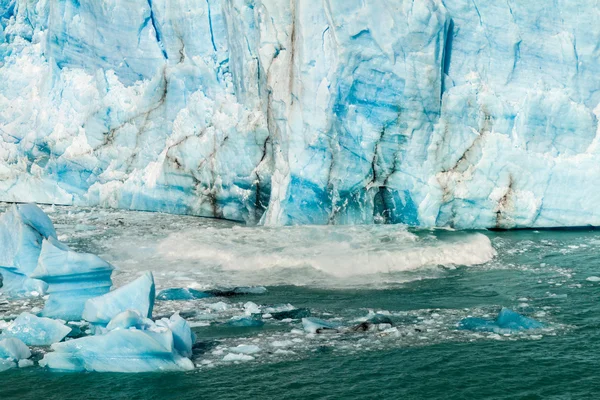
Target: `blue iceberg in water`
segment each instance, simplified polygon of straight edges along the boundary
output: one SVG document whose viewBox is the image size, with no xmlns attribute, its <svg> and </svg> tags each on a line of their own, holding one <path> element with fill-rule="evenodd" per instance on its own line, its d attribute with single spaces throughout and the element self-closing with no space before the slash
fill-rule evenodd
<svg viewBox="0 0 600 400">
<path fill-rule="evenodd" d="M 23 295 L 35 292 L 42 294 L 46 288 L 44 283 L 30 279 L 30 275 L 36 267 L 41 250 L 42 240 L 51 238 L 56 239 L 56 232 L 50 219 L 40 208 L 33 204 L 22 204 L 13 206 L 0 217 L 0 273 L 3 278 L 2 291 L 11 295 Z"/>
<path fill-rule="evenodd" d="M 8 338 L 0 340 L 0 359 L 6 360 L 10 360 L 16 362 L 23 359 L 27 359 L 31 356 L 31 352 L 27 345 L 17 338 Z"/>
<path fill-rule="evenodd" d="M 43 316 L 68 320 L 81 320 L 85 303 L 88 299 L 108 293 L 112 284 L 110 277 L 114 267 L 94 254 L 78 253 L 53 238 L 43 241 L 37 267 L 31 276 L 48 284 L 49 297 L 42 312 Z"/>
<path fill-rule="evenodd" d="M 264 322 L 260 316 L 261 315 L 253 315 L 249 317 L 245 316 L 246 317 L 235 317 L 231 319 L 226 324 L 233 327 L 262 327 L 264 324 Z"/>
<path fill-rule="evenodd" d="M 90 299 L 86 301 L 82 315 L 83 319 L 97 325 L 106 325 L 115 317 L 119 314 L 127 310 L 133 310 L 148 318 L 152 317 L 155 295 L 155 286 L 153 276 L 151 272 L 147 272 L 135 280 L 121 287 L 101 296 Z"/>
<path fill-rule="evenodd" d="M 169 318 L 163 318 L 160 320 L 156 321 L 156 325 L 168 328 L 173 333 L 174 346 L 176 351 L 183 356 L 188 358 L 192 356 L 192 347 L 196 340 L 196 337 L 187 321 L 177 313 Z"/>
<path fill-rule="evenodd" d="M 27 345 L 34 346 L 47 346 L 61 341 L 71 332 L 71 328 L 59 321 L 43 317 L 38 317 L 29 313 L 21 313 L 0 335 L 0 339 L 9 338 L 17 338 Z"/>
<path fill-rule="evenodd" d="M 104 334 L 77 339 L 62 343 L 58 343 L 52 346 L 53 352 L 45 355 L 40 365 L 56 370 L 79 372 L 86 371 L 109 372 L 128 372 L 181 371 L 190 370 L 195 367 L 189 358 L 191 354 L 191 347 L 195 339 L 188 324 L 176 314 L 169 319 L 155 323 L 138 312 L 131 310 L 127 310 L 110 321 Z"/>
<path fill-rule="evenodd" d="M 542 323 L 530 318 L 524 316 L 507 308 L 502 308 L 495 320 L 491 320 L 480 318 L 474 318 L 472 317 L 461 320 L 458 325 L 459 329 L 483 332 L 506 333 L 511 333 L 525 330 L 536 329 L 540 329 L 544 327 Z"/>
<path fill-rule="evenodd" d="M 199 299 L 213 297 L 215 297 L 215 295 L 211 293 L 197 290 L 189 288 L 168 288 L 160 291 L 156 297 L 157 300 L 169 301 L 177 301 Z"/>
<path fill-rule="evenodd" d="M 329 331 L 336 332 L 339 327 L 339 325 L 335 323 L 316 318 L 312 317 L 304 318 L 303 317 L 302 322 L 304 330 L 309 333 L 323 333 Z"/>
<path fill-rule="evenodd" d="M 263 294 L 267 292 L 267 288 L 260 286 L 252 286 L 250 287 L 236 287 L 232 289 L 214 289 L 203 291 L 201 291 L 189 288 L 170 288 L 160 291 L 156 298 L 158 300 L 171 300 L 171 301 L 199 299 L 213 297 L 229 297 L 252 294 Z"/>
</svg>

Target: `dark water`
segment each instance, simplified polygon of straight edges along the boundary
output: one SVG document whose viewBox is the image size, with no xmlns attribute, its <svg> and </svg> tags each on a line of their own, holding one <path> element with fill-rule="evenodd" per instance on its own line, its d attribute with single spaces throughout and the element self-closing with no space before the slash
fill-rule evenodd
<svg viewBox="0 0 600 400">
<path fill-rule="evenodd" d="M 577 231 L 544 231 L 486 232 L 499 255 L 481 266 L 440 268 L 427 279 L 394 282 L 396 275 L 385 285 L 354 285 L 347 287 L 277 285 L 268 287 L 268 294 L 228 302 L 254 301 L 258 304 L 290 303 L 297 307 L 308 307 L 318 316 L 338 317 L 346 323 L 366 314 L 368 310 L 383 311 L 391 316 L 399 330 L 396 336 L 380 333 L 347 333 L 324 338 L 289 333 L 291 329 L 301 328 L 300 322 L 270 323 L 259 329 L 231 329 L 215 322 L 194 328 L 199 336 L 194 360 L 199 369 L 188 373 L 139 374 L 127 375 L 104 373 L 66 374 L 47 371 L 38 367 L 11 370 L 0 374 L 0 399 L 337 399 L 360 398 L 445 399 L 587 399 L 600 397 L 600 283 L 588 277 L 600 276 L 600 232 L 581 230 Z M 466 315 L 493 315 L 503 306 L 515 309 L 546 324 L 544 331 L 513 335 L 480 334 L 458 331 L 455 324 Z M 265 350 L 255 360 L 239 363 L 221 363 L 220 346 L 233 346 L 241 343 L 255 343 Z M 274 340 L 299 337 L 289 353 L 275 354 Z M 203 366 L 204 359 L 214 360 Z M 185 304 L 187 308 L 201 305 Z"/>
</svg>

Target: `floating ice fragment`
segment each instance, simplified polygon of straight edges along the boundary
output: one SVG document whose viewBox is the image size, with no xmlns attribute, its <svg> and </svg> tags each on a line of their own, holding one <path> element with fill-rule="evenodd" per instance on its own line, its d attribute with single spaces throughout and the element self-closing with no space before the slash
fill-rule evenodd
<svg viewBox="0 0 600 400">
<path fill-rule="evenodd" d="M 223 359 L 223 361 L 229 362 L 242 361 L 242 362 L 247 361 L 251 361 L 255 359 L 253 356 L 248 355 L 244 354 L 240 354 L 228 353 Z"/>
<path fill-rule="evenodd" d="M 17 338 L 27 345 L 34 346 L 45 346 L 59 342 L 63 339 L 71 332 L 71 328 L 56 320 L 42 317 L 38 317 L 29 313 L 22 313 L 0 334 L 0 338 Z"/>
<path fill-rule="evenodd" d="M 225 311 L 231 307 L 226 303 L 222 302 L 218 302 L 216 303 L 208 304 L 207 307 L 213 310 L 218 312 L 223 311 Z"/>
<path fill-rule="evenodd" d="M 18 361 L 18 367 L 21 368 L 25 368 L 34 366 L 34 362 L 31 360 L 26 359 L 22 359 Z"/>
<path fill-rule="evenodd" d="M 255 354 L 260 352 L 261 348 L 255 345 L 237 345 L 239 346 L 229 348 L 229 351 L 240 354 Z"/>
<path fill-rule="evenodd" d="M 190 370 L 194 368 L 193 363 L 187 358 L 187 354 L 191 354 L 191 343 L 185 341 L 184 337 L 193 338 L 189 325 L 180 322 L 181 317 L 176 314 L 170 320 L 155 324 L 135 310 L 127 310 L 110 321 L 102 335 L 90 336 L 52 345 L 54 352 L 46 354 L 40 364 L 51 369 L 69 371 L 127 372 L 180 371 Z"/>
<path fill-rule="evenodd" d="M 228 325 L 235 327 L 260 327 L 264 325 L 264 321 L 258 316 L 254 315 L 251 317 L 234 317 L 227 322 Z"/>
<path fill-rule="evenodd" d="M 177 313 L 176 313 L 168 319 L 164 318 L 156 322 L 156 326 L 164 326 L 172 331 L 175 349 L 183 356 L 188 358 L 192 356 L 192 347 L 196 340 L 196 336 L 191 330 L 190 324 Z"/>
<path fill-rule="evenodd" d="M 160 291 L 156 297 L 157 300 L 161 300 L 166 301 L 166 300 L 175 301 L 189 300 L 207 298 L 216 296 L 213 293 L 196 290 L 191 288 L 171 288 Z"/>
<path fill-rule="evenodd" d="M 112 285 L 111 274 L 114 267 L 94 254 L 78 253 L 53 238 L 43 241 L 42 247 L 37 267 L 33 272 L 31 277 L 47 282 L 49 297 L 42 312 L 44 316 L 69 320 L 81 320 L 85 303 L 88 299 L 108 293 Z"/>
<path fill-rule="evenodd" d="M 5 371 L 16 367 L 17 365 L 14 361 L 10 360 L 0 359 L 0 372 L 4 372 Z"/>
<path fill-rule="evenodd" d="M 489 320 L 481 318 L 466 318 L 460 321 L 458 325 L 459 329 L 486 332 L 492 332 L 500 334 L 517 332 L 518 331 L 533 329 L 539 329 L 545 327 L 542 323 L 522 315 L 506 308 L 502 308 L 495 320 Z"/>
<path fill-rule="evenodd" d="M 261 309 L 256 303 L 252 302 L 246 302 L 244 305 L 245 314 L 249 316 L 253 315 L 254 314 L 259 314 L 261 313 Z"/>
<path fill-rule="evenodd" d="M 142 315 L 149 318 L 151 317 L 154 304 L 155 292 L 154 278 L 151 272 L 147 272 L 135 280 L 121 287 L 101 296 L 90 299 L 86 301 L 82 315 L 83 319 L 98 325 L 105 325 L 109 323 L 112 318 L 127 310 L 136 310 Z"/>
<path fill-rule="evenodd" d="M 304 319 L 303 317 L 302 322 L 304 330 L 309 333 L 319 333 L 336 332 L 339 327 L 339 324 L 319 319 L 317 318 L 309 317 Z"/>
<path fill-rule="evenodd" d="M 17 338 L 8 338 L 0 340 L 0 359 L 6 359 L 14 361 L 17 361 L 31 357 L 31 351 L 24 342 Z"/>
<path fill-rule="evenodd" d="M 600 282 L 600 277 L 596 276 L 591 276 L 586 279 L 586 280 L 592 282 Z"/>
<path fill-rule="evenodd" d="M 33 281 L 29 276 L 36 267 L 41 249 L 42 239 L 56 238 L 56 232 L 50 219 L 40 208 L 33 204 L 14 205 L 0 217 L 0 273 L 3 279 L 2 291 L 14 296 L 27 295 L 34 290 L 42 294 L 46 286 L 41 282 Z"/>
</svg>

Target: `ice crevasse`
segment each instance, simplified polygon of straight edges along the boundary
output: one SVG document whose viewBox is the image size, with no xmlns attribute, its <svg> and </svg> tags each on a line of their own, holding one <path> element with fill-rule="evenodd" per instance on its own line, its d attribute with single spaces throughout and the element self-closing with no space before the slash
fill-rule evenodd
<svg viewBox="0 0 600 400">
<path fill-rule="evenodd" d="M 562 1 L 551 4 L 526 0 L 399 0 L 377 1 L 341 0 L 150 0 L 0 0 L 0 200 L 101 206 L 191 214 L 266 224 L 319 224 L 386 223 L 463 228 L 600 225 L 598 118 L 600 96 L 599 9 L 593 0 Z"/>
</svg>

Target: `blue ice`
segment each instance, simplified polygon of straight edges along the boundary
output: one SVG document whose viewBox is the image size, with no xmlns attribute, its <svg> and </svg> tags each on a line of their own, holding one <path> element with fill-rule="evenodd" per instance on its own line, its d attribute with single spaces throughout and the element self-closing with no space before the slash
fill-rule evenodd
<svg viewBox="0 0 600 400">
<path fill-rule="evenodd" d="M 21 204 L 13 206 L 0 217 L 0 273 L 3 277 L 3 285 L 2 290 L 10 295 L 40 294 L 44 294 L 45 283 L 30 279 L 30 275 L 36 267 L 41 249 L 42 240 L 51 238 L 56 239 L 56 232 L 50 219 L 40 208 L 33 204 Z"/>
<path fill-rule="evenodd" d="M 304 318 L 303 317 L 302 322 L 304 330 L 309 333 L 321 333 L 329 331 L 335 331 L 339 328 L 339 324 L 332 322 L 312 317 Z"/>
<path fill-rule="evenodd" d="M 524 316 L 507 308 L 502 308 L 495 320 L 471 317 L 461 320 L 458 325 L 459 329 L 485 332 L 504 333 L 511 333 L 525 330 L 536 329 L 540 329 L 544 327 L 542 323 L 530 318 Z"/>
<path fill-rule="evenodd" d="M 56 344 L 52 346 L 53 352 L 46 354 L 40 365 L 56 370 L 79 372 L 86 371 L 109 372 L 126 372 L 130 373 L 160 371 L 182 371 L 194 369 L 194 365 L 188 357 L 191 355 L 191 347 L 195 339 L 187 322 L 182 322 L 180 317 L 176 315 L 167 320 L 161 320 L 155 324 L 136 310 L 128 310 L 116 316 L 108 325 L 103 334 L 76 339 L 66 342 Z"/>
<path fill-rule="evenodd" d="M 157 300 L 169 300 L 174 301 L 189 300 L 205 298 L 211 297 L 215 297 L 215 295 L 211 293 L 197 290 L 190 288 L 169 288 L 160 291 L 156 297 Z"/>
<path fill-rule="evenodd" d="M 71 328 L 59 321 L 43 317 L 38 317 L 29 313 L 21 313 L 0 335 L 0 339 L 7 338 L 17 338 L 27 345 L 34 346 L 47 346 L 61 341 L 71 332 Z"/>
<path fill-rule="evenodd" d="M 142 315 L 148 318 L 152 317 L 155 295 L 155 286 L 152 272 L 147 272 L 135 280 L 104 295 L 87 300 L 84 307 L 82 317 L 87 321 L 97 325 L 106 325 L 115 317 L 119 314 L 127 310 L 133 310 L 137 311 Z"/>
<path fill-rule="evenodd" d="M 50 238 L 42 243 L 42 247 L 37 267 L 33 272 L 31 276 L 47 283 L 49 297 L 42 312 L 43 316 L 68 320 L 81 320 L 85 303 L 88 299 L 108 293 L 112 284 L 111 275 L 113 268 L 110 264 L 93 254 L 77 253 L 54 238 Z"/>
</svg>

